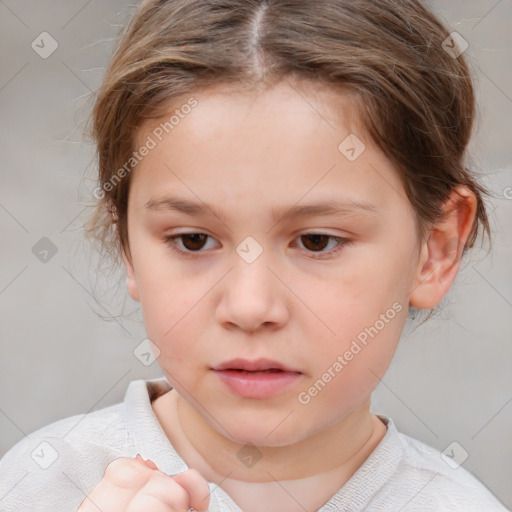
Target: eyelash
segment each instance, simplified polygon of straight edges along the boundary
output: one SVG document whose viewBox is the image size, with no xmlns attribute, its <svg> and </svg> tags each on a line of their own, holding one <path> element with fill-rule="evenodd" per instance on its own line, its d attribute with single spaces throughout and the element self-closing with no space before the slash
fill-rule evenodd
<svg viewBox="0 0 512 512">
<path fill-rule="evenodd" d="M 173 252 L 185 257 L 193 259 L 201 257 L 202 250 L 194 251 L 184 250 L 177 247 L 177 240 L 185 236 L 194 235 L 204 235 L 209 238 L 213 238 L 205 233 L 195 232 L 189 232 L 187 233 L 181 233 L 177 235 L 172 235 L 164 236 L 163 240 Z M 327 252 L 321 253 L 321 252 L 307 251 L 313 254 L 313 259 L 324 259 L 338 253 L 345 247 L 351 243 L 351 241 L 345 238 L 321 233 L 307 233 L 299 236 L 311 236 L 315 235 L 326 236 L 331 239 L 338 241 L 338 245 L 333 249 Z M 316 255 L 321 254 L 321 256 Z"/>
</svg>

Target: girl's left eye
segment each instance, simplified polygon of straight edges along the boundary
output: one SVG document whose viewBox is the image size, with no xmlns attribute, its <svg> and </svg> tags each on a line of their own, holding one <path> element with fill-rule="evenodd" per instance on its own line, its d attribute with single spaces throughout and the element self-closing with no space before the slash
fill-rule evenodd
<svg viewBox="0 0 512 512">
<path fill-rule="evenodd" d="M 334 254 L 341 250 L 345 246 L 349 244 L 349 240 L 342 237 L 336 237 L 336 236 L 318 233 L 308 233 L 300 236 L 299 238 L 303 244 L 307 249 L 319 254 L 319 256 L 312 256 L 316 258 L 320 258 Z M 334 240 L 336 244 L 333 249 L 324 252 L 320 252 L 324 248 L 329 245 L 329 240 Z M 320 246 L 319 250 L 313 249 Z"/>
<path fill-rule="evenodd" d="M 297 237 L 306 248 L 308 252 L 318 253 L 313 258 L 320 258 L 334 254 L 350 243 L 348 239 L 331 235 L 316 233 L 308 233 Z M 176 235 L 167 235 L 163 238 L 165 243 L 175 252 L 181 255 L 189 257 L 200 257 L 201 249 L 205 246 L 205 242 L 210 236 L 204 233 L 183 233 Z M 329 245 L 329 240 L 337 241 L 335 247 L 328 251 L 324 251 L 325 247 Z M 178 241 L 180 238 L 184 248 L 179 247 Z"/>
</svg>

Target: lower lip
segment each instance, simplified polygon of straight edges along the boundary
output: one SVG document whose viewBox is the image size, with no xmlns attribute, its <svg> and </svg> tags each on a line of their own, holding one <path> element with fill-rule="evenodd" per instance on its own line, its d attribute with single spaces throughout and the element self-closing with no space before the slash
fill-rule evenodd
<svg viewBox="0 0 512 512">
<path fill-rule="evenodd" d="M 233 393 L 245 398 L 264 399 L 275 395 L 291 385 L 302 375 L 298 372 L 282 371 L 275 372 L 263 371 L 246 372 L 234 370 L 214 370 L 220 379 Z"/>
</svg>

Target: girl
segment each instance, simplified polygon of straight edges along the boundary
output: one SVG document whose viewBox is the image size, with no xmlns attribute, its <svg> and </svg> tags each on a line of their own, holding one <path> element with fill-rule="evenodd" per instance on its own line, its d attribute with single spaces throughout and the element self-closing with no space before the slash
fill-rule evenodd
<svg viewBox="0 0 512 512">
<path fill-rule="evenodd" d="M 166 377 L 130 383 L 124 403 L 51 424 L 12 448 L 0 463 L 2 510 L 68 510 L 113 512 L 210 510 L 215 511 L 505 511 L 493 495 L 461 466 L 458 452 L 448 456 L 399 432 L 390 417 L 371 413 L 370 396 L 389 366 L 411 308 L 432 310 L 450 290 L 465 251 L 473 246 L 480 231 L 489 232 L 482 188 L 463 164 L 475 110 L 472 82 L 459 42 L 419 0 L 285 0 L 146 0 L 140 5 L 118 45 L 98 94 L 93 114 L 93 133 L 98 146 L 99 183 L 93 194 L 99 202 L 88 229 L 110 250 L 117 251 L 126 269 L 127 291 L 142 307 L 148 338 L 140 357 L 156 357 Z"/>
</svg>

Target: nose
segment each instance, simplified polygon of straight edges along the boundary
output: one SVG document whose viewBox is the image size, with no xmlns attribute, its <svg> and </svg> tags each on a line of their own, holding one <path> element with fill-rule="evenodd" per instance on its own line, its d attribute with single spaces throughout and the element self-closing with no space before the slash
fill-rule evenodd
<svg viewBox="0 0 512 512">
<path fill-rule="evenodd" d="M 276 271 L 269 268 L 267 259 L 262 254 L 256 261 L 249 263 L 240 258 L 235 259 L 235 266 L 222 282 L 221 298 L 218 304 L 216 313 L 217 321 L 226 328 L 231 329 L 238 328 L 248 332 L 254 332 L 261 329 L 276 330 L 286 324 L 289 316 L 289 310 L 287 303 L 286 288 L 276 277 Z"/>
</svg>

